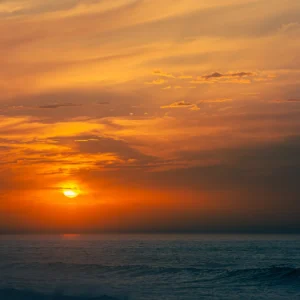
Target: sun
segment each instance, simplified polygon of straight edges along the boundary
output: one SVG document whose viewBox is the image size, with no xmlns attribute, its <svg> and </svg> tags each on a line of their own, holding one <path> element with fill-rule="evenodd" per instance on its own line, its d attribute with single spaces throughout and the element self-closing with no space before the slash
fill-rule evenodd
<svg viewBox="0 0 300 300">
<path fill-rule="evenodd" d="M 78 183 L 74 182 L 63 182 L 65 183 L 61 183 L 58 188 L 64 196 L 68 198 L 73 199 L 83 194 L 82 189 L 80 188 Z"/>
<path fill-rule="evenodd" d="M 64 191 L 63 189 L 63 193 L 66 197 L 71 198 L 75 198 L 80 194 L 76 191 L 71 189 L 65 189 Z"/>
</svg>

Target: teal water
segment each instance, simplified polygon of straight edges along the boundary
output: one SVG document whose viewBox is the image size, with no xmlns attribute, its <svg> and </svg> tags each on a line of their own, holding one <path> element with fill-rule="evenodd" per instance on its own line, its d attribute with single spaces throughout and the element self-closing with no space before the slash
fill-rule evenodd
<svg viewBox="0 0 300 300">
<path fill-rule="evenodd" d="M 300 236 L 210 235 L 88 235 L 78 236 L 74 235 L 60 236 L 49 235 L 41 236 L 18 236 L 0 236 L 0 299 L 38 299 L 133 299 L 260 299 L 300 299 Z"/>
</svg>

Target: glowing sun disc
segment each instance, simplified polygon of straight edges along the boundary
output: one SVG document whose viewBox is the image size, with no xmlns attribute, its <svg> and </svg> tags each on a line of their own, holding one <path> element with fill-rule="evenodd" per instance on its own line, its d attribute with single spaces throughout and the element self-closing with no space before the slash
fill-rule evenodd
<svg viewBox="0 0 300 300">
<path fill-rule="evenodd" d="M 73 190 L 67 189 L 69 190 L 64 190 L 63 193 L 66 197 L 71 198 L 75 198 L 79 195 L 78 192 L 77 192 Z"/>
</svg>

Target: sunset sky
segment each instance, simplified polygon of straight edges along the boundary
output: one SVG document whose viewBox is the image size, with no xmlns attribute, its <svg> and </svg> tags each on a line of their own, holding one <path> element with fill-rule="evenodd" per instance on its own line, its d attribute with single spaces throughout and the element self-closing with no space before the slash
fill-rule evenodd
<svg viewBox="0 0 300 300">
<path fill-rule="evenodd" d="M 0 232 L 224 232 L 300 232 L 300 11 L 300 0 L 16 0 L 0 0 Z M 70 198 L 63 195 L 66 190 L 76 193 L 77 197 Z"/>
</svg>

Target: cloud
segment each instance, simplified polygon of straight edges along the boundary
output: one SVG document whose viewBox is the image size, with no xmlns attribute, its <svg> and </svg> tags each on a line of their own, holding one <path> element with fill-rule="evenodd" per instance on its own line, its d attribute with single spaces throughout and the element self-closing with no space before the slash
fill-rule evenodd
<svg viewBox="0 0 300 300">
<path fill-rule="evenodd" d="M 214 72 L 214 73 L 206 75 L 204 75 L 200 77 L 198 75 L 197 80 L 199 81 L 203 79 L 208 80 L 212 79 L 229 78 L 239 78 L 255 76 L 255 74 L 251 72 L 243 72 L 227 73 L 223 74 L 218 72 Z M 187 79 L 191 79 L 194 77 L 191 75 L 182 75 L 176 76 L 170 73 L 166 73 L 161 71 L 162 70 L 156 70 L 152 73 L 158 76 L 170 78 L 175 79 L 180 79 L 182 80 Z M 165 81 L 158 79 L 152 82 L 147 82 L 147 84 L 161 84 Z"/>
<path fill-rule="evenodd" d="M 213 73 L 208 75 L 202 76 L 202 78 L 208 79 L 215 78 L 219 78 L 224 77 L 224 75 L 220 73 L 216 72 Z"/>
<path fill-rule="evenodd" d="M 94 103 L 97 105 L 107 105 L 111 103 L 108 101 L 99 101 L 99 100 Z"/>
<path fill-rule="evenodd" d="M 155 181 L 161 186 L 166 185 L 171 187 L 176 186 L 195 188 L 201 190 L 210 189 L 214 190 L 218 189 L 223 190 L 223 189 L 244 188 L 249 189 L 250 187 L 259 189 L 264 187 L 270 191 L 275 190 L 282 191 L 289 190 L 300 195 L 298 180 L 300 173 L 300 159 L 299 155 L 300 147 L 300 136 L 295 135 L 278 141 L 269 142 L 253 145 L 240 145 L 232 147 L 225 147 L 213 150 L 203 150 L 193 151 L 185 150 L 177 152 L 177 160 L 190 160 L 195 162 L 202 161 L 208 161 L 210 163 L 196 166 L 188 166 L 184 168 L 169 169 L 158 172 L 149 173 L 148 179 Z M 272 202 L 272 199 L 267 200 Z M 151 185 L 153 183 L 147 182 Z"/>
<path fill-rule="evenodd" d="M 201 101 L 201 103 L 224 103 L 233 101 L 233 99 L 229 98 L 221 98 L 217 99 L 206 99 Z"/>
<path fill-rule="evenodd" d="M 240 77 L 238 78 L 245 77 L 250 77 L 255 75 L 254 73 L 250 72 L 243 72 L 229 73 L 221 74 L 223 73 L 214 72 L 214 73 L 207 75 L 202 76 L 202 78 L 206 79 L 206 80 L 218 78 L 223 78 Z"/>
<path fill-rule="evenodd" d="M 250 92 L 248 93 L 241 93 L 242 95 L 247 96 L 251 96 L 256 97 L 260 95 L 260 93 L 256 92 Z"/>
<path fill-rule="evenodd" d="M 196 111 L 200 110 L 200 109 L 197 104 L 189 103 L 191 102 L 182 101 L 178 101 L 173 103 L 172 103 L 168 105 L 161 106 L 162 109 L 173 108 L 189 108 L 191 110 Z"/>
<path fill-rule="evenodd" d="M 171 78 L 176 78 L 176 76 L 170 73 L 166 73 L 158 69 L 156 70 L 154 70 L 153 73 L 154 75 L 162 77 Z"/>
<path fill-rule="evenodd" d="M 254 73 L 250 72 L 239 72 L 237 73 L 232 73 L 227 75 L 230 77 L 243 77 L 248 76 L 246 77 L 253 76 L 254 76 Z"/>
<path fill-rule="evenodd" d="M 286 100 L 273 100 L 269 102 L 274 103 L 279 103 L 277 104 L 283 103 L 281 104 L 286 103 L 300 103 L 300 99 L 288 99 Z"/>
<path fill-rule="evenodd" d="M 155 157 L 146 155 L 135 149 L 127 142 L 125 140 L 117 139 L 110 137 L 101 136 L 93 135 L 77 135 L 79 136 L 61 137 L 55 137 L 50 139 L 61 145 L 69 146 L 74 150 L 72 151 L 77 151 L 81 154 L 87 154 L 91 155 L 96 154 L 111 154 L 119 158 L 125 162 L 130 160 L 139 163 L 147 163 L 151 161 L 155 160 Z"/>
<path fill-rule="evenodd" d="M 161 85 L 167 82 L 166 80 L 162 79 L 158 79 L 154 80 L 150 82 L 145 82 L 145 84 L 150 85 Z"/>
<path fill-rule="evenodd" d="M 279 33 L 283 34 L 290 33 L 299 33 L 300 29 L 300 23 L 298 22 L 292 22 L 290 23 L 284 24 L 280 27 L 279 32 Z"/>
<path fill-rule="evenodd" d="M 241 72 L 223 73 L 215 72 L 210 74 L 199 76 L 198 76 L 193 80 L 189 82 L 192 84 L 208 84 L 223 83 L 228 84 L 226 83 L 234 84 L 232 83 L 241 84 L 247 84 L 255 81 L 259 82 L 260 81 L 269 81 L 275 78 L 272 76 L 262 74 L 262 75 L 252 72 Z"/>
<path fill-rule="evenodd" d="M 72 107 L 81 106 L 81 104 L 67 103 L 63 103 L 59 104 L 55 104 L 43 105 L 39 106 L 39 108 L 44 109 L 54 109 L 62 107 Z"/>
<path fill-rule="evenodd" d="M 58 1 L 52 0 L 46 0 L 42 1 L 36 0 L 29 0 L 25 1 L 21 0 L 4 0 L 0 5 L 0 15 L 1 13 L 5 16 L 11 16 L 34 15 L 39 15 L 43 14 L 49 17 L 69 17 L 93 13 L 103 13 L 111 10 L 120 8 L 125 5 L 131 4 L 134 0 L 115 0 L 113 4 L 106 1 L 85 0 L 83 4 L 81 0 L 65 0 L 63 3 Z"/>
<path fill-rule="evenodd" d="M 194 77 L 191 75 L 180 75 L 179 74 L 178 79 L 191 79 Z"/>
<path fill-rule="evenodd" d="M 209 84 L 213 84 L 217 81 L 208 80 L 204 80 L 203 78 L 198 77 L 198 78 L 189 82 L 191 84 L 198 84 L 196 85 L 200 84 L 204 84 L 202 85 Z"/>
</svg>

